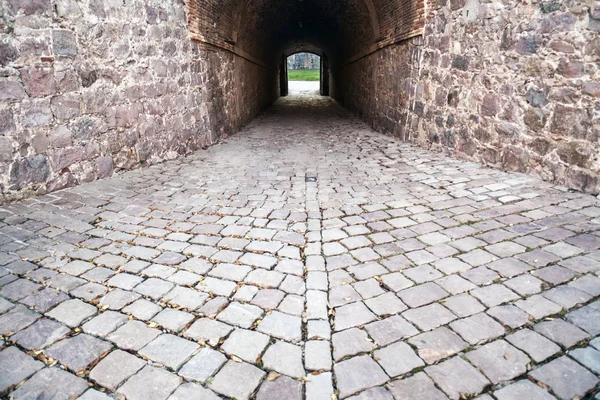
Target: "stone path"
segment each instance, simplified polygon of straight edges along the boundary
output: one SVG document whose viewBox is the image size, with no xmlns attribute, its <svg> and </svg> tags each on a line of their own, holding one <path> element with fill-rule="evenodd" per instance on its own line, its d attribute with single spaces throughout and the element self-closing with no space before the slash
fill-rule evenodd
<svg viewBox="0 0 600 400">
<path fill-rule="evenodd" d="M 320 87 L 320 81 L 289 81 L 288 86 L 289 94 L 292 96 L 315 96 L 319 95 Z"/>
<path fill-rule="evenodd" d="M 528 176 L 504 173 L 422 150 L 374 132 L 324 97 L 285 98 L 242 132 L 210 149 L 184 158 L 0 208 L 0 397 L 19 399 L 104 399 L 125 397 L 134 400 L 235 398 L 240 399 L 467 399 L 567 399 L 596 395 L 600 370 L 600 203 L 594 196 L 566 192 Z"/>
</svg>

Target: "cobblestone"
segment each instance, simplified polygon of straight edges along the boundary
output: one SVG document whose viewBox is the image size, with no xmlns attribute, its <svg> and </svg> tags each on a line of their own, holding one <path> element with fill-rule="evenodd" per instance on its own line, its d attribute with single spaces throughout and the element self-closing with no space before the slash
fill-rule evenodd
<svg viewBox="0 0 600 400">
<path fill-rule="evenodd" d="M 73 398 L 97 400 L 121 396 L 135 400 L 200 398 L 313 399 L 397 399 L 492 398 L 498 399 L 591 396 L 598 378 L 600 269 L 599 200 L 581 193 L 564 191 L 528 176 L 496 170 L 428 151 L 376 133 L 322 97 L 286 98 L 256 121 L 207 151 L 0 207 L 0 346 L 0 396 L 19 398 Z M 298 126 L 296 116 L 308 110 L 315 114 Z M 50 368 L 40 362 L 50 358 L 58 364 Z M 316 176 L 317 182 L 305 182 L 305 176 Z M 551 390 L 528 382 L 528 376 Z"/>
</svg>

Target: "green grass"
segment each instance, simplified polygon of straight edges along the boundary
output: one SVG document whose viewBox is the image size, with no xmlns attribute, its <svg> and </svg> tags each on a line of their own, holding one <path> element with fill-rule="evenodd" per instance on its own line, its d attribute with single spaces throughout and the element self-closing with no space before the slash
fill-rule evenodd
<svg viewBox="0 0 600 400">
<path fill-rule="evenodd" d="M 288 81 L 320 81 L 320 70 L 288 70 Z"/>
</svg>

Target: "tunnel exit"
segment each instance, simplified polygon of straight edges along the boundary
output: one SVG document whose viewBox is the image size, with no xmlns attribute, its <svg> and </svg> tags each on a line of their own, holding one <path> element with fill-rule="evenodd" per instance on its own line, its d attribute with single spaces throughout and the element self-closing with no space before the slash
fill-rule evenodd
<svg viewBox="0 0 600 400">
<path fill-rule="evenodd" d="M 318 95 L 329 96 L 329 70 L 326 56 L 321 56 L 317 54 L 309 52 L 298 52 L 285 57 L 280 66 L 280 87 L 282 96 L 291 95 Z"/>
</svg>

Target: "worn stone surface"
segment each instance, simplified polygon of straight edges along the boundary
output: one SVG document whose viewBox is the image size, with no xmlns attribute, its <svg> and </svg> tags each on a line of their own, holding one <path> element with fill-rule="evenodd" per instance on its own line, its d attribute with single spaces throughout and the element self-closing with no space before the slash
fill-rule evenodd
<svg viewBox="0 0 600 400">
<path fill-rule="evenodd" d="M 0 208 L 0 288 L 8 287 L 0 298 L 1 344 L 31 350 L 31 359 L 53 359 L 86 386 L 90 383 L 138 399 L 190 396 L 252 398 L 282 393 L 303 398 L 362 398 L 417 395 L 434 398 L 491 395 L 527 378 L 526 364 L 530 374 L 566 356 L 596 377 L 598 282 L 598 200 L 586 194 L 563 191 L 530 177 L 485 168 L 397 142 L 370 130 L 325 98 L 303 96 L 284 100 L 240 134 L 203 153 Z M 25 385 L 1 396 L 17 393 L 22 388 L 40 388 L 51 396 L 62 388 L 34 377 L 44 370 L 25 378 Z M 250 267 L 237 261 L 247 254 L 273 257 L 276 263 Z M 152 262 L 166 252 L 184 255 L 188 261 L 168 265 Z M 295 121 L 307 111 L 314 116 L 299 128 Z M 163 261 L 183 260 L 170 253 Z M 265 258 L 245 257 L 255 265 Z M 149 378 L 162 385 L 147 388 Z M 554 385 L 566 384 L 557 373 Z M 306 176 L 317 176 L 317 182 L 306 182 Z M 290 135 L 279 135 L 282 126 Z M 271 145 L 277 141 L 277 156 Z"/>
<path fill-rule="evenodd" d="M 10 387 L 19 383 L 44 367 L 43 363 L 32 358 L 15 347 L 7 347 L 0 354 L 0 393 L 7 391 Z"/>
<path fill-rule="evenodd" d="M 117 350 L 112 352 L 98 363 L 91 371 L 89 375 L 90 379 L 107 388 L 114 391 L 117 387 L 119 385 L 131 376 L 144 367 L 145 363 L 142 359 L 136 357 L 126 352 L 119 350 Z"/>
<path fill-rule="evenodd" d="M 162 369 L 148 365 L 140 371 L 127 380 L 116 392 L 128 398 L 138 400 L 146 399 L 153 400 L 162 400 L 167 398 L 180 384 L 178 377 Z"/>
</svg>

